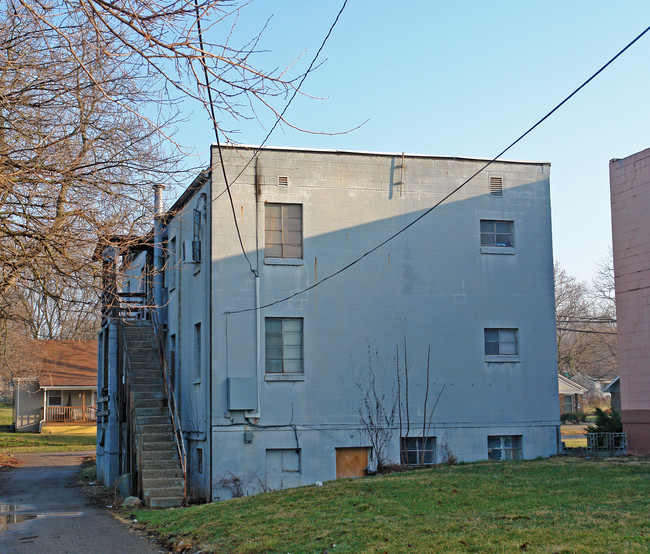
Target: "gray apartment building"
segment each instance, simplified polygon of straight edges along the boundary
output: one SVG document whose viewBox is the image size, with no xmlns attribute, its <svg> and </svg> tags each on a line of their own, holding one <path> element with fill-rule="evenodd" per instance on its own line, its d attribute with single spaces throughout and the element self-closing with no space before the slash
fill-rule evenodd
<svg viewBox="0 0 650 554">
<path fill-rule="evenodd" d="M 460 461 L 526 459 L 557 454 L 559 418 L 548 163 L 496 161 L 459 189 L 455 190 L 487 163 L 484 159 L 267 147 L 213 147 L 211 169 L 202 172 L 171 209 L 159 218 L 156 237 L 138 252 L 122 253 L 126 272 L 121 289 L 154 297 L 170 387 L 175 399 L 188 494 L 214 500 L 362 474 L 382 463 L 433 464 L 452 455 Z M 129 465 L 126 441 L 107 401 L 99 424 L 107 429 L 97 453 L 100 478 L 109 483 L 121 473 L 142 470 L 144 462 Z M 132 311 L 118 310 L 107 320 L 100 337 L 100 387 L 109 395 L 126 378 L 110 377 L 111 352 L 118 353 L 119 333 L 109 333 L 110 321 L 132 317 Z M 148 267 L 165 268 L 144 279 Z M 149 325 L 145 314 L 137 325 Z"/>
</svg>

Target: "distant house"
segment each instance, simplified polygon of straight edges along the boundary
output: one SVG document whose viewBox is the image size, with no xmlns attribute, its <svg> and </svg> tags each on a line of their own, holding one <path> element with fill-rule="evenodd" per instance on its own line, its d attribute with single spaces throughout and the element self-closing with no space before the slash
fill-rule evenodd
<svg viewBox="0 0 650 554">
<path fill-rule="evenodd" d="M 606 393 L 610 393 L 611 397 L 611 406 L 615 411 L 621 412 L 621 397 L 620 378 L 618 375 L 614 380 L 609 383 L 602 391 Z"/>
<path fill-rule="evenodd" d="M 587 389 L 568 378 L 558 373 L 559 404 L 560 408 L 560 415 L 569 412 L 583 412 L 583 396 L 588 392 Z"/>
<path fill-rule="evenodd" d="M 33 432 L 54 433 L 94 431 L 96 423 L 97 377 L 97 342 L 76 340 L 43 340 L 35 342 L 36 360 L 38 377 L 34 379 L 15 379 L 14 384 L 14 408 L 13 419 L 14 427 L 17 432 Z"/>
</svg>

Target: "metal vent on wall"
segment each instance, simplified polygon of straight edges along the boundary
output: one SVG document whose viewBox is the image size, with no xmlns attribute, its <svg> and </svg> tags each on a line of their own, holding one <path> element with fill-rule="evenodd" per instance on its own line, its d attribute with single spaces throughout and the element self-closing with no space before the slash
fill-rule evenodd
<svg viewBox="0 0 650 554">
<path fill-rule="evenodd" d="M 278 176 L 278 183 L 276 183 L 280 186 L 288 186 L 288 177 L 286 176 Z"/>
<path fill-rule="evenodd" d="M 502 185 L 503 185 L 503 181 L 502 177 L 489 177 L 490 195 L 493 196 L 502 196 L 503 192 Z"/>
</svg>

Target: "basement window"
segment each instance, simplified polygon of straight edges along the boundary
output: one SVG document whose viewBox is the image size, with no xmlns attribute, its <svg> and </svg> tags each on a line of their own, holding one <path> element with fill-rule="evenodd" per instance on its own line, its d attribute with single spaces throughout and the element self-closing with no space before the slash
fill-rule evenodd
<svg viewBox="0 0 650 554">
<path fill-rule="evenodd" d="M 488 436 L 488 460 L 493 461 L 503 461 L 522 460 L 522 435 L 516 435 L 514 436 Z"/>
<path fill-rule="evenodd" d="M 436 437 L 402 437 L 402 456 L 405 463 L 411 466 L 430 465 L 435 464 Z"/>
<path fill-rule="evenodd" d="M 301 468 L 300 449 L 295 449 L 266 449 L 266 468 L 267 474 L 275 475 L 283 473 L 299 473 Z"/>
</svg>

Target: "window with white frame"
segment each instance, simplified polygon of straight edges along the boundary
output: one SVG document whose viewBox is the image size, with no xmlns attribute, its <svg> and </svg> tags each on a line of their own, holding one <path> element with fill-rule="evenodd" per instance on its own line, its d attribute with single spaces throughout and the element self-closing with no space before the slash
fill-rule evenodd
<svg viewBox="0 0 650 554">
<path fill-rule="evenodd" d="M 194 378 L 195 382 L 200 381 L 201 377 L 201 323 L 196 323 L 194 326 Z"/>
<path fill-rule="evenodd" d="M 480 220 L 480 238 L 482 247 L 514 247 L 514 221 L 488 220 Z"/>
<path fill-rule="evenodd" d="M 436 437 L 402 437 L 402 457 L 405 463 L 412 466 L 425 465 L 431 465 L 435 464 Z"/>
<path fill-rule="evenodd" d="M 486 328 L 484 331 L 485 356 L 519 356 L 518 343 L 518 330 L 513 328 Z"/>
<path fill-rule="evenodd" d="M 295 204 L 266 203 L 265 208 L 265 258 L 302 258 L 303 254 L 302 204 Z"/>
<path fill-rule="evenodd" d="M 522 460 L 522 435 L 515 435 L 513 436 L 488 436 L 488 459 L 492 461 Z"/>
<path fill-rule="evenodd" d="M 286 318 L 266 317 L 265 322 L 265 372 L 279 374 L 286 373 L 303 373 L 303 318 Z"/>
</svg>

